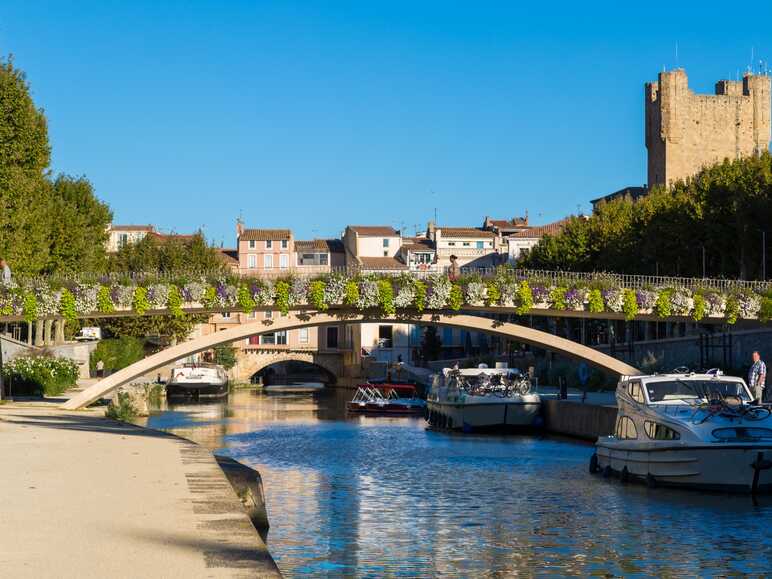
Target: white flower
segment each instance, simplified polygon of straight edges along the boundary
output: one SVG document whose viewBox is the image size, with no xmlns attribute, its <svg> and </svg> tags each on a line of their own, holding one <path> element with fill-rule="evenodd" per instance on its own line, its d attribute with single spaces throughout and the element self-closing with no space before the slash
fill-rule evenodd
<svg viewBox="0 0 772 579">
<path fill-rule="evenodd" d="M 486 285 L 483 283 L 478 281 L 474 281 L 467 284 L 465 290 L 465 297 L 468 304 L 475 306 L 483 306 L 486 294 Z"/>
<path fill-rule="evenodd" d="M 307 289 L 308 291 L 308 281 L 302 278 L 294 278 L 292 281 L 289 298 L 290 305 L 303 305 L 308 304 Z"/>
<path fill-rule="evenodd" d="M 378 285 L 376 281 L 367 279 L 360 282 L 359 287 L 359 297 L 356 304 L 358 309 L 366 309 L 378 306 L 379 302 L 379 296 Z"/>
<path fill-rule="evenodd" d="M 331 275 L 328 279 L 325 285 L 324 296 L 325 303 L 329 305 L 339 305 L 343 303 L 345 295 L 345 289 L 347 281 L 346 278 L 340 275 Z"/>
<path fill-rule="evenodd" d="M 604 302 L 608 310 L 614 312 L 622 312 L 624 305 L 624 295 L 622 290 L 618 288 L 613 288 L 602 291 Z"/>
<path fill-rule="evenodd" d="M 430 283 L 426 304 L 428 309 L 441 309 L 445 307 L 449 299 L 452 285 L 450 281 L 446 276 L 439 274 L 435 274 L 429 277 Z"/>
<path fill-rule="evenodd" d="M 405 282 L 400 282 L 397 292 L 394 299 L 394 304 L 396 308 L 407 308 L 414 305 L 416 294 L 414 284 L 410 281 Z"/>
</svg>

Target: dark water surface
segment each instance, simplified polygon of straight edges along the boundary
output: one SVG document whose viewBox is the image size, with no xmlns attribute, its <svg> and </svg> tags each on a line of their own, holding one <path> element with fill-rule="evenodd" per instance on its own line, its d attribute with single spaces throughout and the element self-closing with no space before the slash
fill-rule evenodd
<svg viewBox="0 0 772 579">
<path fill-rule="evenodd" d="M 332 390 L 310 393 L 263 393 L 242 390 L 231 395 L 228 403 L 176 405 L 155 412 L 147 425 L 175 432 L 256 468 L 262 474 L 271 525 L 267 543 L 282 572 L 289 577 L 504 577 L 517 574 L 663 576 L 767 575 L 772 559 L 772 500 L 766 498 L 756 507 L 749 498 L 644 488 L 590 476 L 587 467 L 593 446 L 569 440 L 531 436 L 486 436 L 454 435 L 428 430 L 421 418 L 346 417 L 345 404 L 352 391 Z"/>
</svg>

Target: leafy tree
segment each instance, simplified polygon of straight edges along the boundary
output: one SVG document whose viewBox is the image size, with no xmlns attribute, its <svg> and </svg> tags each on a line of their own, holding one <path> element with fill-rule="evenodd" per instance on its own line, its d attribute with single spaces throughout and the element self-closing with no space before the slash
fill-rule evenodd
<svg viewBox="0 0 772 579">
<path fill-rule="evenodd" d="M 0 254 L 8 260 L 16 271 L 35 273 L 43 269 L 47 262 L 48 250 L 47 235 L 49 188 L 44 174 L 51 158 L 47 132 L 47 124 L 43 111 L 36 108 L 31 98 L 25 75 L 9 60 L 0 60 Z"/>
<path fill-rule="evenodd" d="M 174 235 L 164 236 L 148 235 L 138 242 L 124 246 L 117 252 L 109 257 L 108 264 L 109 269 L 114 272 L 159 272 L 163 273 L 218 272 L 226 273 L 226 268 L 215 248 L 209 245 L 200 231 L 191 236 L 178 236 Z"/>
<path fill-rule="evenodd" d="M 572 218 L 560 234 L 544 237 L 522 264 L 528 267 L 576 270 L 603 270 L 630 273 L 702 277 L 703 273 L 713 277 L 739 277 L 749 279 L 762 277 L 763 239 L 772 235 L 772 156 L 766 152 L 761 155 L 723 162 L 707 167 L 690 179 L 677 182 L 670 188 L 657 187 L 636 201 L 624 198 L 598 204 L 590 218 Z"/>
<path fill-rule="evenodd" d="M 105 245 L 107 241 L 107 227 L 112 220 L 112 215 L 107 205 L 98 200 L 95 195 L 91 183 L 84 177 L 74 178 L 61 174 L 52 185 L 51 224 L 49 228 L 50 250 L 47 270 L 51 272 L 104 271 L 106 264 Z"/>
<path fill-rule="evenodd" d="M 214 363 L 221 365 L 227 370 L 229 370 L 235 366 L 237 361 L 236 349 L 230 344 L 222 344 L 214 347 Z"/>
<path fill-rule="evenodd" d="M 209 317 L 205 315 L 188 315 L 181 317 L 177 317 L 170 315 L 154 315 L 152 316 L 133 316 L 110 318 L 105 318 L 98 321 L 106 336 L 119 338 L 124 337 L 134 337 L 138 338 L 153 337 L 158 337 L 164 341 L 178 342 L 187 338 L 197 324 L 205 323 Z"/>
</svg>

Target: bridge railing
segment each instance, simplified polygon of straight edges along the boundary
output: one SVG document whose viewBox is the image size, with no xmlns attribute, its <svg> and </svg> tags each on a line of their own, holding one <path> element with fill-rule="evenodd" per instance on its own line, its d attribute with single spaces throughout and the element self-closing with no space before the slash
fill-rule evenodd
<svg viewBox="0 0 772 579">
<path fill-rule="evenodd" d="M 149 281 L 172 282 L 182 279 L 215 279 L 235 276 L 240 278 L 273 280 L 287 277 L 314 278 L 331 274 L 350 276 L 358 273 L 396 276 L 407 274 L 422 279 L 438 274 L 447 273 L 448 267 L 432 264 L 421 268 L 393 267 L 366 268 L 361 266 L 302 266 L 287 268 L 276 268 L 272 270 L 243 270 L 238 274 L 227 275 L 222 272 L 192 269 L 172 272 L 159 271 L 97 272 L 66 273 L 31 277 L 18 277 L 19 281 L 33 285 L 41 283 L 109 283 L 127 281 L 142 283 Z M 761 292 L 772 291 L 772 281 L 748 280 L 725 278 L 697 278 L 669 276 L 626 274 L 599 271 L 581 272 L 559 270 L 511 269 L 511 273 L 517 280 L 536 280 L 557 285 L 566 285 L 604 283 L 623 288 L 638 289 L 670 287 L 692 289 L 713 289 L 721 291 L 750 290 Z M 481 267 L 463 266 L 459 269 L 464 276 L 478 276 L 484 279 L 494 278 L 502 271 L 501 267 Z"/>
</svg>

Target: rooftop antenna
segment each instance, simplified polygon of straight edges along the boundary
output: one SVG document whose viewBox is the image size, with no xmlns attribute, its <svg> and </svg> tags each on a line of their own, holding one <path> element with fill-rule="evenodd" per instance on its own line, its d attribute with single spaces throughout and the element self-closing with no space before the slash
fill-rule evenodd
<svg viewBox="0 0 772 579">
<path fill-rule="evenodd" d="M 751 49 L 751 58 L 749 67 L 749 71 L 752 75 L 753 71 L 753 64 L 755 56 L 754 51 L 755 53 L 755 47 L 752 46 Z"/>
<path fill-rule="evenodd" d="M 676 40 L 675 47 L 675 56 L 676 68 L 679 68 L 679 62 L 678 47 L 678 43 Z"/>
</svg>

